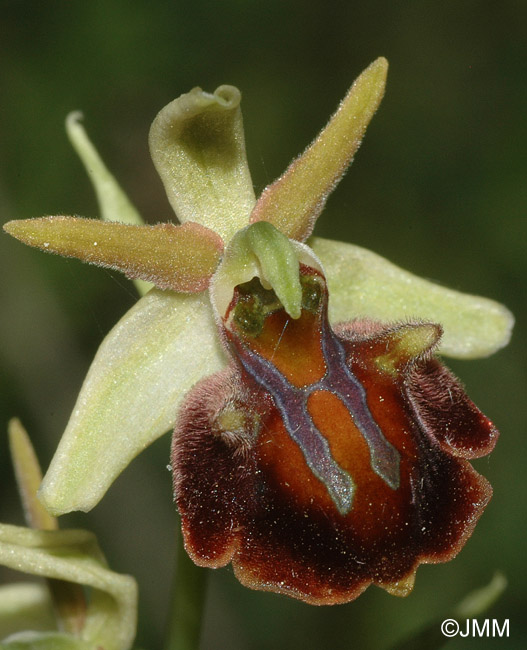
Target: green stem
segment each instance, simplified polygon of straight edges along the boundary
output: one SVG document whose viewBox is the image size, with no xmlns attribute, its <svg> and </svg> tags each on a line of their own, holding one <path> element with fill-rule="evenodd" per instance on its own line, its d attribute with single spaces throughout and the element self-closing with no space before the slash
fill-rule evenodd
<svg viewBox="0 0 527 650">
<path fill-rule="evenodd" d="M 174 575 L 174 583 L 172 589 L 171 610 L 169 614 L 169 624 L 165 650 L 198 650 L 199 644 L 203 611 L 205 601 L 207 573 L 205 569 L 196 566 L 189 558 L 183 546 L 182 535 L 178 532 L 176 546 L 176 561 Z"/>
</svg>

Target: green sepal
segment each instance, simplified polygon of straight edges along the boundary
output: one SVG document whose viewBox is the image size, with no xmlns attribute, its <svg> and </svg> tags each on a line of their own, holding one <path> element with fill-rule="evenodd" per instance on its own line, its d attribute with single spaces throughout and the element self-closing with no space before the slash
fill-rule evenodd
<svg viewBox="0 0 527 650">
<path fill-rule="evenodd" d="M 366 249 L 350 244 L 313 237 L 309 243 L 315 253 L 320 259 L 326 273 L 330 298 L 329 303 L 329 316 L 332 323 L 354 320 L 358 318 L 368 318 L 384 322 L 419 320 L 442 325 L 444 332 L 438 348 L 439 352 L 448 356 L 468 359 L 488 356 L 506 345 L 509 341 L 515 318 L 506 307 L 492 300 L 452 290 L 416 276 L 398 267 L 382 257 Z"/>
<path fill-rule="evenodd" d="M 115 221 L 131 225 L 143 225 L 144 221 L 142 217 L 106 166 L 95 147 L 89 138 L 82 124 L 83 114 L 79 111 L 74 111 L 67 116 L 65 124 L 68 137 L 73 147 L 81 160 L 96 193 L 101 218 L 106 221 Z M 139 279 L 135 279 L 134 283 L 140 294 L 143 295 L 152 288 L 152 283 Z"/>
<path fill-rule="evenodd" d="M 193 221 L 212 229 L 227 243 L 236 231 L 246 226 L 255 201 L 250 173 L 247 164 L 242 119 L 240 107 L 241 93 L 234 86 L 222 85 L 212 95 L 196 88 L 173 101 L 161 110 L 153 122 L 149 137 L 151 156 L 164 185 L 169 200 L 180 222 Z"/>
<path fill-rule="evenodd" d="M 83 116 L 81 112 L 75 111 L 68 115 L 65 122 L 67 135 L 71 143 L 82 162 L 95 190 L 99 205 L 101 219 L 108 221 L 116 221 L 132 225 L 142 225 L 144 221 L 139 213 L 106 166 L 88 136 L 81 122 Z"/>
<path fill-rule="evenodd" d="M 0 639 L 4 639 L 18 631 L 30 629 L 35 631 L 56 629 L 56 619 L 48 587 L 44 582 L 16 582 L 0 586 Z"/>
<path fill-rule="evenodd" d="M 154 289 L 136 303 L 110 332 L 101 344 L 82 387 L 71 417 L 42 483 L 39 496 L 50 513 L 58 515 L 74 510 L 88 511 L 96 505 L 119 474 L 143 449 L 174 426 L 178 407 L 186 392 L 201 378 L 222 368 L 225 362 L 217 336 L 207 293 L 185 295 Z"/>
<path fill-rule="evenodd" d="M 90 587 L 92 591 L 85 623 L 77 638 L 82 642 L 90 643 L 92 648 L 99 646 L 107 650 L 130 650 L 135 636 L 137 615 L 137 585 L 132 577 L 109 571 L 104 557 L 93 534 L 83 530 L 64 530 L 42 531 L 4 524 L 0 524 L 0 564 L 32 575 L 68 581 Z M 85 649 L 82 644 L 63 647 Z M 52 647 L 43 644 L 42 648 Z"/>
</svg>

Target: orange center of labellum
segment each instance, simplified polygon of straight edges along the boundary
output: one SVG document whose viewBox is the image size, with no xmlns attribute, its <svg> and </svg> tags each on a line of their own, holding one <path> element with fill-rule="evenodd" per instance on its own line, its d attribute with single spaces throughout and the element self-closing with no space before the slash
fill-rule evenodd
<svg viewBox="0 0 527 650">
<path fill-rule="evenodd" d="M 386 438 L 373 416 L 368 405 L 366 390 L 349 366 L 345 349 L 330 327 L 327 318 L 327 294 L 323 277 L 314 270 L 303 266 L 301 278 L 303 292 L 301 317 L 295 320 L 290 318 L 272 290 L 265 290 L 257 278 L 236 288 L 234 296 L 225 318 L 226 331 L 232 349 L 249 379 L 271 395 L 288 436 L 300 449 L 311 472 L 323 484 L 339 513 L 346 516 L 352 509 L 357 481 L 339 459 L 342 440 L 361 435 L 367 446 L 372 470 L 391 490 L 397 490 L 400 483 L 400 453 Z"/>
</svg>

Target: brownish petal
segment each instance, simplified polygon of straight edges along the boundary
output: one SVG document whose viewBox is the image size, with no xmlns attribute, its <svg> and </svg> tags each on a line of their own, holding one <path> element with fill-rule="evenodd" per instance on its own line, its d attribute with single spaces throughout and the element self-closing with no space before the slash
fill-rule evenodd
<svg viewBox="0 0 527 650">
<path fill-rule="evenodd" d="M 388 66 L 387 60 L 380 56 L 357 78 L 329 122 L 312 144 L 297 159 L 293 161 L 283 175 L 263 191 L 254 208 L 250 218 L 251 224 L 261 220 L 268 221 L 290 238 L 304 241 L 309 237 L 329 195 L 338 183 L 359 147 L 367 127 L 383 97 Z"/>
<path fill-rule="evenodd" d="M 215 232 L 199 224 L 190 222 L 180 225 L 166 223 L 155 225 L 134 225 L 63 216 L 54 216 L 35 219 L 12 221 L 4 225 L 4 229 L 11 235 L 29 245 L 68 257 L 75 257 L 92 264 L 121 271 L 130 279 L 141 279 L 154 283 L 158 288 L 191 293 L 205 290 L 220 259 L 224 243 Z"/>
<path fill-rule="evenodd" d="M 303 266 L 303 308 L 301 318 L 292 322 L 267 294 L 249 285 L 237 292 L 224 322 L 234 359 L 231 369 L 203 381 L 193 390 L 180 415 L 173 442 L 173 460 L 176 500 L 181 513 L 187 551 L 199 565 L 218 567 L 231 561 L 239 580 L 249 587 L 287 594 L 313 604 L 333 604 L 353 600 L 372 582 L 399 596 L 409 593 L 419 563 L 448 561 L 462 548 L 491 495 L 490 485 L 463 459 L 451 454 L 432 424 L 423 410 L 424 394 L 416 398 L 418 377 L 427 376 L 427 386 L 433 383 L 437 361 L 427 359 L 427 349 L 437 342 L 432 327 L 418 324 L 380 329 L 379 325 L 358 323 L 344 326 L 338 338 L 327 326 L 327 293 L 309 293 L 322 276 Z M 378 363 L 379 355 L 389 350 L 405 359 L 404 369 L 396 373 L 397 363 Z M 297 362 L 302 340 L 315 370 L 310 375 L 304 360 Z M 453 419 L 461 430 L 464 410 L 454 410 Z M 413 346 L 417 352 L 414 368 L 405 355 Z M 257 301 L 246 312 L 248 291 Z M 437 392 L 453 387 L 440 381 Z M 485 437 L 474 426 L 472 431 L 477 439 Z M 243 302 L 243 320 L 237 306 Z M 416 399 L 422 414 L 416 417 Z"/>
</svg>

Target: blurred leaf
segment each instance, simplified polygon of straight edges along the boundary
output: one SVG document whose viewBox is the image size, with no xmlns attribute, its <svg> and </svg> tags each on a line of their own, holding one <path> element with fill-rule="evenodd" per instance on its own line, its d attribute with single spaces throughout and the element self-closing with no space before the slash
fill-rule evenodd
<svg viewBox="0 0 527 650">
<path fill-rule="evenodd" d="M 438 650 L 446 645 L 450 639 L 441 632 L 441 623 L 449 618 L 455 620 L 476 618 L 486 612 L 501 596 L 508 584 L 503 574 L 496 572 L 488 585 L 469 593 L 452 611 L 441 618 L 436 619 L 410 637 L 393 646 L 390 650 Z"/>
</svg>

